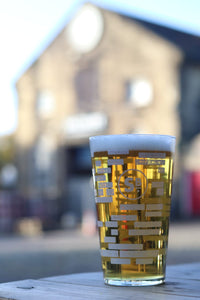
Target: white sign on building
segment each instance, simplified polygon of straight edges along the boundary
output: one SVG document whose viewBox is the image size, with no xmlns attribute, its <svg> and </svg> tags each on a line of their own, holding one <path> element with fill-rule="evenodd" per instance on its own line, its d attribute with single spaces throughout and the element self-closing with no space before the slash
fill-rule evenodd
<svg viewBox="0 0 200 300">
<path fill-rule="evenodd" d="M 107 116 L 103 113 L 99 112 L 95 112 L 93 113 L 88 113 L 78 114 L 71 116 L 70 116 L 65 120 L 64 125 L 64 133 L 71 136 L 78 137 L 88 136 L 92 134 L 97 134 L 103 131 L 107 128 L 108 121 Z"/>
</svg>

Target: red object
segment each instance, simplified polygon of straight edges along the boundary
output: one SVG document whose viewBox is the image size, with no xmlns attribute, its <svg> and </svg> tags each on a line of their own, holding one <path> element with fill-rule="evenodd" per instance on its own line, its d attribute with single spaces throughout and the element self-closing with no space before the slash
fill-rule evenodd
<svg viewBox="0 0 200 300">
<path fill-rule="evenodd" d="M 191 184 L 192 204 L 192 213 L 195 215 L 200 215 L 200 172 L 193 172 L 191 175 Z"/>
</svg>

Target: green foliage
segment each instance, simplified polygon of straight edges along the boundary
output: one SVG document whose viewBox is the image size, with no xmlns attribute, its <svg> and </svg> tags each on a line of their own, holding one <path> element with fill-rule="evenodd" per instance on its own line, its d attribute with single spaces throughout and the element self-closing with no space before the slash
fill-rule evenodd
<svg viewBox="0 0 200 300">
<path fill-rule="evenodd" d="M 13 163 L 14 161 L 15 153 L 14 142 L 14 138 L 11 134 L 10 136 L 1 137 L 0 140 L 0 169 L 5 165 L 9 163 Z"/>
</svg>

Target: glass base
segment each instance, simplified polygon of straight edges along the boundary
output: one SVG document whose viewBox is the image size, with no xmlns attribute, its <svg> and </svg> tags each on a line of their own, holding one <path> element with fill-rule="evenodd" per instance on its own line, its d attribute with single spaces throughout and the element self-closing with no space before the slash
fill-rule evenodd
<svg viewBox="0 0 200 300">
<path fill-rule="evenodd" d="M 120 286 L 150 286 L 163 284 L 165 281 L 164 277 L 159 279 L 145 280 L 118 280 L 108 279 L 104 279 L 105 284 L 109 285 Z"/>
</svg>

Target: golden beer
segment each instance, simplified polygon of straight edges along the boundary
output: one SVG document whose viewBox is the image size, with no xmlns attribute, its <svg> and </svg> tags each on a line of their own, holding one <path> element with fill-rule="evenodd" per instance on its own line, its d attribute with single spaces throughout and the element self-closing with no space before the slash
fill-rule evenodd
<svg viewBox="0 0 200 300">
<path fill-rule="evenodd" d="M 117 136 L 102 136 L 91 138 L 90 143 L 92 158 L 93 173 L 95 193 L 95 198 L 97 210 L 97 223 L 99 230 L 102 265 L 105 283 L 116 285 L 153 285 L 163 283 L 165 278 L 166 258 L 172 185 L 173 167 L 173 159 L 175 139 L 169 136 L 147 135 L 121 135 Z M 96 145 L 92 139 L 96 139 L 104 141 L 104 145 L 101 143 Z"/>
</svg>

